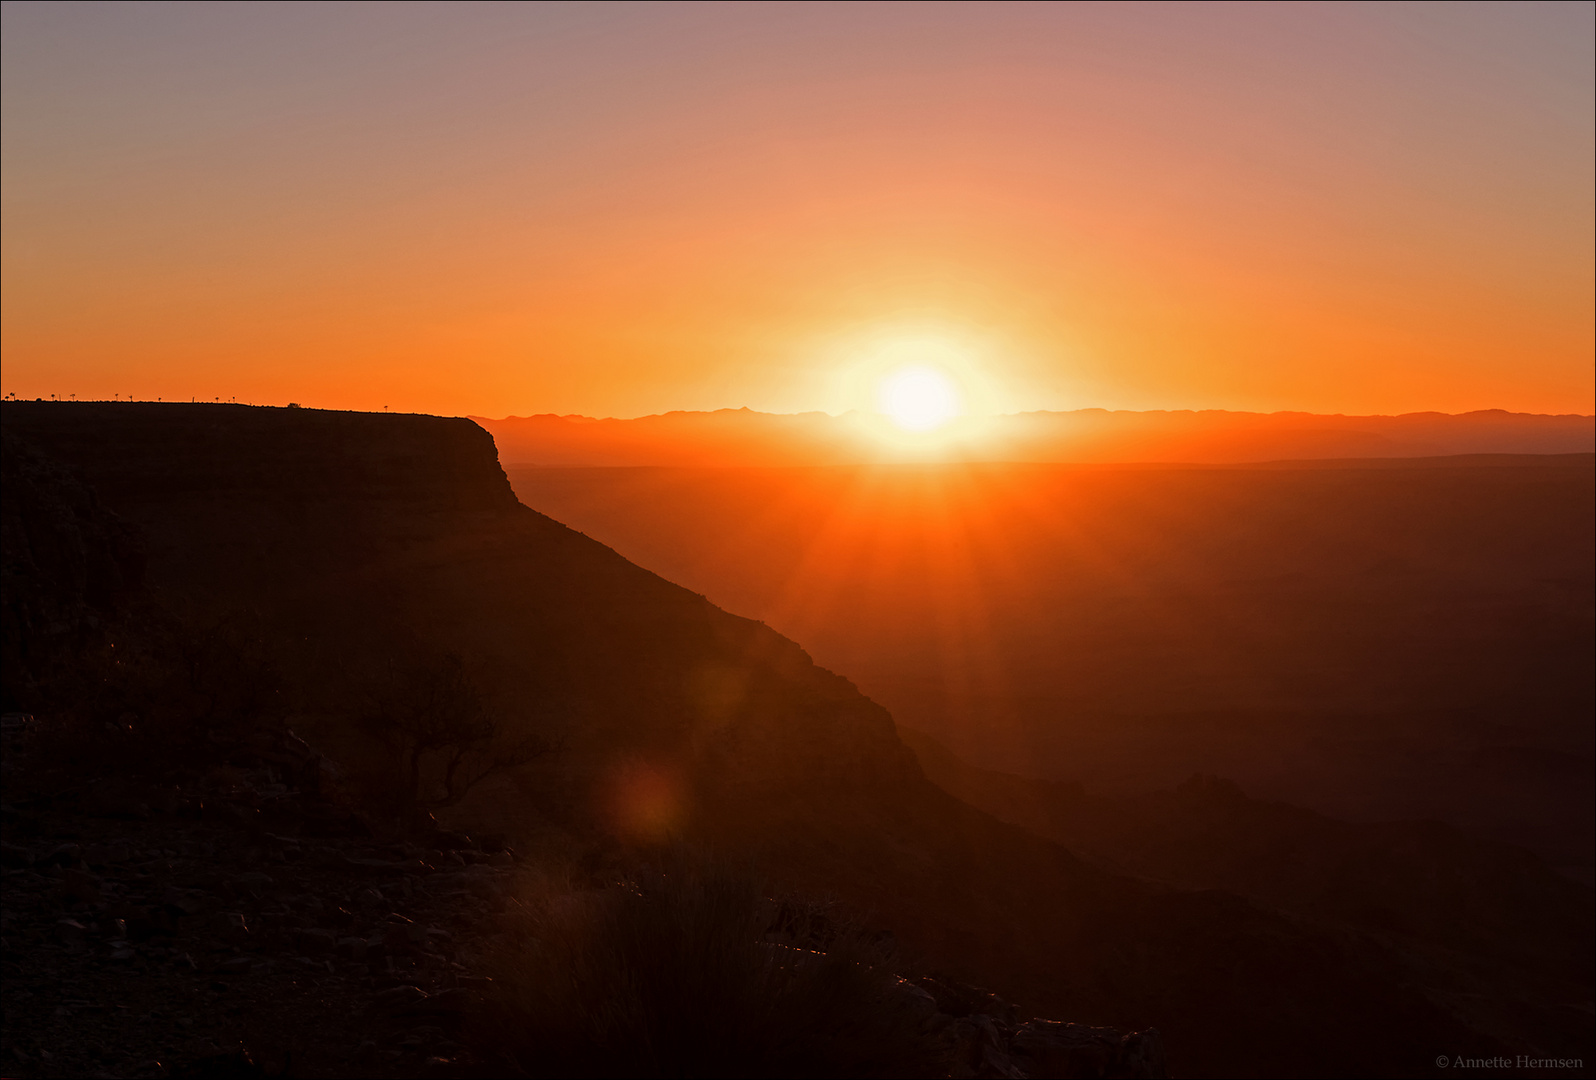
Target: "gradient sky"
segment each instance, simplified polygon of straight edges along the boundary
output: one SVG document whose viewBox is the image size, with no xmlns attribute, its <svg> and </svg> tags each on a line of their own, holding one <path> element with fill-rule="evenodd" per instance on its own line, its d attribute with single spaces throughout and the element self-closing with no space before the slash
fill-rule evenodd
<svg viewBox="0 0 1596 1080">
<path fill-rule="evenodd" d="M 6 5 L 3 16 L 3 390 L 21 396 L 206 398 L 487 415 L 551 412 L 622 416 L 733 405 L 780 412 L 869 406 L 869 382 L 896 362 L 925 359 L 954 371 L 976 411 L 1112 407 L 1390 412 L 1498 407 L 1537 412 L 1593 412 L 1593 4 L 673 5 Z"/>
</svg>

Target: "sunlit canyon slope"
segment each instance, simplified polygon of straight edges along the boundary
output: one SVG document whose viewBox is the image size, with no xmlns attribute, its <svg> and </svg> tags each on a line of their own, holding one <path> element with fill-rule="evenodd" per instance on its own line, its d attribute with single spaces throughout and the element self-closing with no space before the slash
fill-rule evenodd
<svg viewBox="0 0 1596 1080">
<path fill-rule="evenodd" d="M 668 577 L 802 641 L 822 663 L 847 673 L 897 717 L 984 766 L 1126 793 L 1171 787 L 1197 771 L 1232 778 L 1250 792 L 1357 819 L 1440 818 L 1535 850 L 1587 881 L 1591 863 L 1593 458 L 1587 453 L 1124 467 L 1035 464 L 949 464 L 768 468 L 508 468 L 522 499 Z M 1590 418 L 1567 418 L 1554 447 L 1588 450 Z"/>
</svg>

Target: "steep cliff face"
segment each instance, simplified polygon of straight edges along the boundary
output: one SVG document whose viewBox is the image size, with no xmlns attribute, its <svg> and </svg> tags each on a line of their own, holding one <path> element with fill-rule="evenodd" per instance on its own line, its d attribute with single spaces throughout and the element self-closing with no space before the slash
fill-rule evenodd
<svg viewBox="0 0 1596 1080">
<path fill-rule="evenodd" d="M 605 761 L 627 754 L 670 776 L 715 759 L 714 775 L 768 791 L 782 787 L 913 775 L 915 768 L 884 711 L 762 624 L 732 617 L 516 501 L 486 432 L 467 420 L 214 405 L 11 403 L 4 405 L 5 431 L 70 466 L 149 540 L 149 585 L 172 604 L 205 620 L 249 611 L 296 645 L 291 664 L 317 669 L 305 692 L 313 705 L 420 647 L 472 658 L 517 724 L 551 726 L 567 740 L 562 788 L 575 768 L 590 789 L 581 797 L 603 801 Z"/>
<path fill-rule="evenodd" d="M 214 618 L 247 609 L 270 633 L 303 704 L 334 721 L 359 683 L 419 650 L 464 655 L 511 723 L 564 733 L 566 751 L 531 768 L 516 796 L 587 831 L 639 835 L 669 828 L 763 860 L 765 869 L 803 889 L 832 891 L 893 929 L 910 952 L 968 981 L 998 986 L 1033 1013 L 1134 1029 L 1155 1025 L 1168 1035 L 1172 1071 L 1193 1074 L 1417 1074 L 1442 1046 L 1555 1050 L 1534 1034 L 1490 1035 L 1412 986 L 1404 961 L 1379 943 L 1299 923 L 1219 892 L 1177 892 L 1094 870 L 1061 848 L 973 809 L 928 782 L 885 711 L 764 625 L 735 617 L 513 500 L 486 433 L 467 421 L 225 406 L 5 403 L 5 431 L 75 469 L 103 503 L 147 535 L 150 591 L 186 618 Z"/>
</svg>

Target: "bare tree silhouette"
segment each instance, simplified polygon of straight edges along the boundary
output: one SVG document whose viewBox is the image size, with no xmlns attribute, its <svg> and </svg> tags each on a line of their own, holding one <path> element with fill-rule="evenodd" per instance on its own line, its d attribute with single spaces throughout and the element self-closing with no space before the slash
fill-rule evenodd
<svg viewBox="0 0 1596 1080">
<path fill-rule="evenodd" d="M 558 750 L 559 744 L 536 731 L 510 736 L 499 718 L 495 717 L 457 654 L 447 654 L 439 658 L 391 666 L 385 684 L 367 695 L 365 723 L 370 730 L 396 743 L 401 759 L 401 773 L 395 793 L 402 818 L 423 823 L 431 811 L 458 804 L 472 789 L 492 775 L 516 767 Z"/>
</svg>

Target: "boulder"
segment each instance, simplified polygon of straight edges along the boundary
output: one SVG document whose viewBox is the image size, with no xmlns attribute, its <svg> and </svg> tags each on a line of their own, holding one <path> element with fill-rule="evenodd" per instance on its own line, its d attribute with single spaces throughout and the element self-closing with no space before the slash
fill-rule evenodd
<svg viewBox="0 0 1596 1080">
<path fill-rule="evenodd" d="M 297 947 L 312 957 L 332 953 L 337 945 L 337 939 L 332 931 L 320 929 L 302 929 L 295 932 L 294 940 Z"/>
<path fill-rule="evenodd" d="M 1010 1042 L 1011 1059 L 1028 1075 L 1035 1078 L 1091 1076 L 1140 1077 L 1167 1077 L 1161 1036 L 1154 1027 L 1127 1034 L 1111 1029 L 1047 1020 L 1031 1020 L 1020 1027 Z"/>
<path fill-rule="evenodd" d="M 72 869 L 67 869 L 58 883 L 58 895 L 62 901 L 68 904 L 80 903 L 87 904 L 95 904 L 101 900 L 101 880 L 87 871 Z"/>
</svg>

